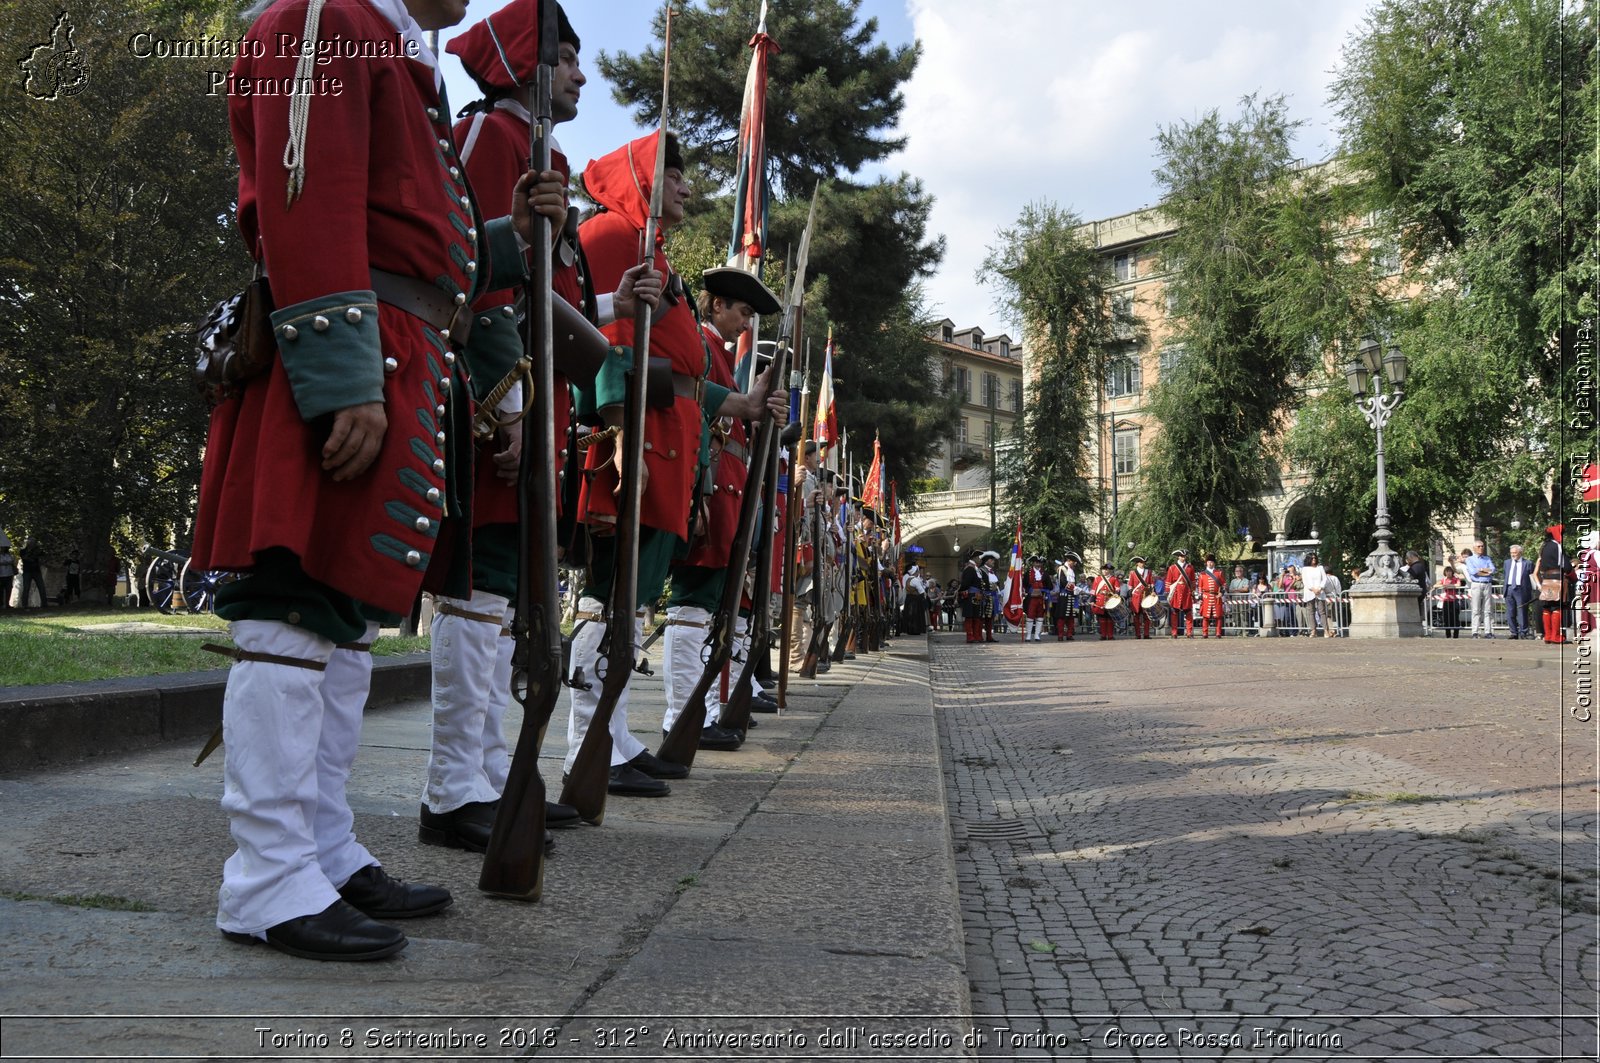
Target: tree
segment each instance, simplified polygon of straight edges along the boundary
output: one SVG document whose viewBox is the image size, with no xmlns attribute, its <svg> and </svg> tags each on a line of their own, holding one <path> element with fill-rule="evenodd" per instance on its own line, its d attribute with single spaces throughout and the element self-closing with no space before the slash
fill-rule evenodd
<svg viewBox="0 0 1600 1063">
<path fill-rule="evenodd" d="M 1419 296 L 1394 316 L 1393 335 L 1412 363 L 1405 398 L 1386 432 L 1391 510 L 1403 517 L 1404 541 L 1420 542 L 1433 525 L 1479 507 L 1480 519 L 1493 526 L 1519 517 L 1531 526 L 1576 504 L 1573 475 L 1594 453 L 1594 392 L 1578 331 L 1595 313 L 1596 258 L 1595 3 L 1565 5 L 1552 0 L 1383 0 L 1346 47 L 1334 90 L 1360 210 L 1371 211 L 1402 249 L 1405 271 L 1396 285 Z M 1331 392 L 1317 407 L 1323 416 L 1302 418 L 1291 449 L 1318 481 L 1318 520 L 1341 539 L 1358 536 L 1371 517 L 1371 433 L 1358 445 L 1340 445 L 1355 414 Z M 1365 515 L 1337 499 L 1340 489 L 1358 495 L 1364 486 Z"/>
<path fill-rule="evenodd" d="M 1146 556 L 1161 556 L 1178 544 L 1218 551 L 1235 547 L 1255 497 L 1277 481 L 1281 436 L 1329 342 L 1343 341 L 1353 323 L 1370 319 L 1372 297 L 1364 264 L 1345 255 L 1335 235 L 1342 217 L 1339 189 L 1319 170 L 1296 168 L 1289 140 L 1294 128 L 1282 97 L 1246 97 L 1237 118 L 1226 122 L 1213 110 L 1198 121 L 1167 127 L 1158 137 L 1160 162 L 1155 175 L 1165 191 L 1159 208 L 1175 229 L 1163 252 L 1176 263 L 1171 288 L 1176 337 L 1186 355 L 1153 389 L 1150 402 L 1161 431 L 1148 453 L 1139 495 L 1125 513 L 1118 538 L 1133 541 Z"/>
<path fill-rule="evenodd" d="M 1090 442 L 1095 431 L 1093 411 L 1097 386 L 1105 371 L 1106 351 L 1132 324 L 1131 319 L 1118 320 L 1107 290 L 1114 280 L 1109 263 L 1081 232 L 1082 221 L 1072 212 L 1045 201 L 1026 206 L 1012 226 L 999 230 L 977 275 L 998 288 L 998 302 L 1006 316 L 1022 325 L 1034 371 L 1017 442 L 1007 449 L 999 471 L 1015 509 L 1007 519 L 1020 517 L 1027 540 L 1058 555 L 1066 549 L 1085 550 L 1091 545 L 1086 517 L 1096 500 L 1088 474 Z"/>
<path fill-rule="evenodd" d="M 227 68 L 226 58 L 207 63 L 135 58 L 129 40 L 143 30 L 159 38 L 238 37 L 239 27 L 219 14 L 234 5 L 199 2 L 120 0 L 71 8 L 72 42 L 82 77 L 74 94 L 39 100 L 24 92 L 0 93 L 0 134 L 13 149 L 0 155 L 0 375 L 7 383 L 0 396 L 0 510 L 13 530 L 38 537 L 54 558 L 80 547 L 91 590 L 119 557 L 133 556 L 141 544 L 179 545 L 192 518 L 207 414 L 190 381 L 194 326 L 209 306 L 247 279 L 248 256 L 230 226 L 236 182 L 224 97 L 208 95 L 206 67 Z M 64 9 L 50 0 L 19 0 L 0 9 L 0 34 L 9 41 L 44 42 Z"/>
<path fill-rule="evenodd" d="M 940 391 L 918 284 L 943 258 L 943 238 L 929 238 L 927 226 L 931 202 L 920 181 L 906 174 L 863 182 L 851 180 L 865 165 L 884 160 L 904 143 L 890 134 L 903 106 L 900 87 L 913 73 L 920 49 L 875 43 L 876 19 L 859 20 L 860 0 L 820 0 L 803 8 L 775 6 L 768 11 L 768 32 L 782 48 L 770 60 L 767 108 L 767 149 L 773 182 L 765 276 L 775 280 L 786 249 L 799 246 L 814 186 L 822 186 L 808 272 L 808 333 L 816 338 L 835 327 L 840 415 L 856 440 L 870 439 L 875 430 L 893 441 L 894 471 L 902 498 L 947 434 L 957 403 Z M 686 6 L 673 20 L 672 121 L 689 163 L 714 190 L 691 205 L 691 215 L 674 236 L 674 251 L 694 251 L 679 267 L 707 265 L 706 248 L 727 247 L 736 146 L 749 41 L 758 21 L 760 0 L 709 0 L 704 7 Z M 601 53 L 596 65 L 643 125 L 660 120 L 661 50 L 655 46 L 637 55 Z M 659 40 L 664 26 L 657 15 L 655 30 Z"/>
</svg>

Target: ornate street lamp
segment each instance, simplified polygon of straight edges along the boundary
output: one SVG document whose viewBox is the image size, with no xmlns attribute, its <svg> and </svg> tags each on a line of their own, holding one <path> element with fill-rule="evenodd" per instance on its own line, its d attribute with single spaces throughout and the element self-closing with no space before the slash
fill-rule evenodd
<svg viewBox="0 0 1600 1063">
<path fill-rule="evenodd" d="M 1376 526 L 1372 537 L 1377 547 L 1368 555 L 1366 567 L 1357 581 L 1357 585 L 1409 583 L 1409 577 L 1400 576 L 1400 557 L 1390 545 L 1393 536 L 1388 508 L 1383 430 L 1402 398 L 1407 372 L 1406 359 L 1398 345 L 1391 343 L 1385 354 L 1378 340 L 1368 337 L 1362 340 L 1355 359 L 1345 365 L 1344 374 L 1357 406 L 1376 435 Z"/>
</svg>

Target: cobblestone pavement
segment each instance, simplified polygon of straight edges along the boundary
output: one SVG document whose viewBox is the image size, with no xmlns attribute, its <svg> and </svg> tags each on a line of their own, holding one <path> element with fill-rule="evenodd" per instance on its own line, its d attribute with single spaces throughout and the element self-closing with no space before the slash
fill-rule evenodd
<svg viewBox="0 0 1600 1063">
<path fill-rule="evenodd" d="M 987 1035 L 976 1054 L 1002 1058 L 1596 1058 L 1596 723 L 1576 720 L 1575 653 L 1537 644 L 1255 639 L 1088 642 L 968 646 L 952 635 L 932 636 L 932 668 L 962 900 L 975 1028 Z"/>
</svg>

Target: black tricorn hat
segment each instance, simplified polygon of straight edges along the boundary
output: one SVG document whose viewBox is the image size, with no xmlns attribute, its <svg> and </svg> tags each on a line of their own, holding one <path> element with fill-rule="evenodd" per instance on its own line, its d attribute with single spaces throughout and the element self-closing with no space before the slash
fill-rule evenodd
<svg viewBox="0 0 1600 1063">
<path fill-rule="evenodd" d="M 1188 552 L 1182 548 L 1178 548 L 1172 552 L 1172 556 L 1187 558 Z"/>
<path fill-rule="evenodd" d="M 798 420 L 786 426 L 780 436 L 780 441 L 786 446 L 790 446 L 799 441 L 803 430 L 803 424 Z"/>
<path fill-rule="evenodd" d="M 720 267 L 704 271 L 701 281 L 705 290 L 715 296 L 748 303 L 758 315 L 772 315 L 779 312 L 781 304 L 776 295 L 755 275 L 745 270 L 734 267 Z"/>
<path fill-rule="evenodd" d="M 1145 563 L 1146 559 L 1141 556 L 1136 555 L 1130 559 L 1130 563 L 1136 565 Z"/>
</svg>

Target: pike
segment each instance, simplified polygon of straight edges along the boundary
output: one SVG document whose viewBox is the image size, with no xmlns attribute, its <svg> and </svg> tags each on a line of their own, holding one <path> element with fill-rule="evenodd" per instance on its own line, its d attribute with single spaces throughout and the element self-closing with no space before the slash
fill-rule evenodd
<svg viewBox="0 0 1600 1063">
<path fill-rule="evenodd" d="M 746 482 L 721 599 L 708 636 L 709 652 L 701 674 L 656 756 L 666 760 L 692 767 L 705 721 L 706 697 L 733 656 L 733 646 L 745 571 L 756 534 L 770 508 L 762 510 L 775 486 L 771 478 L 784 425 L 764 415 L 751 450 L 751 476 Z M 801 301 L 816 203 L 816 191 L 785 302 L 785 310 L 774 351 L 776 379 L 783 379 L 796 315 Z M 747 679 L 754 653 L 745 657 L 740 679 Z M 748 688 L 746 684 L 745 715 L 739 730 L 748 730 Z M 770 528 L 762 528 L 766 543 L 770 543 Z M 753 615 L 759 611 L 759 599 L 753 597 Z M 770 549 L 766 559 L 770 570 Z M 734 707 L 730 696 L 729 711 Z"/>
<path fill-rule="evenodd" d="M 612 748 L 610 720 L 634 670 L 640 523 L 643 489 L 643 456 L 649 353 L 653 308 L 641 300 L 635 312 L 633 362 L 627 381 L 621 438 L 613 444 L 624 448 L 615 536 L 615 561 L 607 630 L 602 645 L 605 667 L 598 704 L 569 772 L 560 800 L 575 807 L 584 820 L 598 826 L 603 820 L 608 789 Z M 641 261 L 653 267 L 659 223 L 663 210 L 668 129 L 672 6 L 668 0 L 664 17 L 662 107 L 649 208 L 641 254 Z"/>
<path fill-rule="evenodd" d="M 808 436 L 807 400 L 809 396 L 809 382 L 810 342 L 808 337 L 804 367 L 799 373 L 791 373 L 790 402 L 792 411 L 796 411 L 801 427 L 801 435 L 790 461 L 788 501 L 785 514 L 784 549 L 781 587 L 779 672 L 776 701 L 780 709 L 785 708 L 790 666 L 790 649 L 794 634 L 792 615 L 795 601 L 799 546 L 797 532 L 799 525 L 799 511 L 805 507 L 796 501 L 800 496 L 795 487 L 798 473 L 803 465 Z M 813 582 L 817 582 L 816 548 L 813 544 Z M 806 493 L 817 487 L 807 476 Z"/>
<path fill-rule="evenodd" d="M 485 852 L 478 889 L 489 896 L 532 902 L 539 900 L 543 889 L 546 787 L 537 767 L 539 750 L 560 691 L 563 673 L 557 557 L 554 378 L 555 342 L 550 219 L 535 211 L 531 277 L 526 286 L 527 311 L 523 325 L 523 342 L 532 402 L 520 425 L 522 443 L 518 479 L 519 530 L 517 590 L 512 625 L 514 643 L 511 693 L 523 710 L 522 725 Z M 539 45 L 529 149 L 529 169 L 542 174 L 551 168 L 553 74 L 560 60 L 555 0 L 539 0 Z"/>
</svg>

